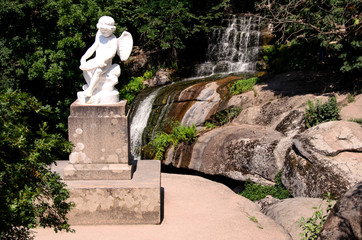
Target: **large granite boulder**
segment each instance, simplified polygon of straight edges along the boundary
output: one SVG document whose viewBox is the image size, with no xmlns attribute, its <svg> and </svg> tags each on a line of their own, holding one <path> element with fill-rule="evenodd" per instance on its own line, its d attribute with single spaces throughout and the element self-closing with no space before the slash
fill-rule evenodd
<svg viewBox="0 0 362 240">
<path fill-rule="evenodd" d="M 275 175 L 280 169 L 284 169 L 283 181 L 294 196 L 313 197 L 321 198 L 325 193 L 330 192 L 336 197 L 340 196 L 350 187 L 361 179 L 361 149 L 357 146 L 361 141 L 361 128 L 358 124 L 350 122 L 342 122 L 328 123 L 306 130 L 305 121 L 305 111 L 308 100 L 326 102 L 331 95 L 328 89 L 332 86 L 328 81 L 320 80 L 326 78 L 327 73 L 295 72 L 278 75 L 266 82 L 254 86 L 252 91 L 247 92 L 234 96 L 224 95 L 231 80 L 238 80 L 227 78 L 209 83 L 203 82 L 192 85 L 185 89 L 178 95 L 168 117 L 174 116 L 185 125 L 195 124 L 201 129 L 207 119 L 218 111 L 235 106 L 243 109 L 239 116 L 234 119 L 231 124 L 210 130 L 200 131 L 198 141 L 192 145 L 180 145 L 177 149 L 170 148 L 165 163 L 181 168 L 188 168 L 208 174 L 226 176 L 236 180 L 244 181 L 248 178 L 255 182 L 271 184 Z M 340 106 L 347 104 L 348 111 L 341 111 L 343 119 L 351 115 L 351 109 L 355 111 L 360 104 L 360 97 L 356 96 L 356 102 L 348 103 L 348 92 L 333 92 Z"/>
<path fill-rule="evenodd" d="M 340 113 L 342 120 L 346 120 L 347 121 L 353 119 L 362 119 L 362 94 L 358 94 L 360 95 L 355 96 L 353 102 L 349 102 L 347 98 L 347 100 L 345 104 L 348 104 L 342 108 Z"/>
<path fill-rule="evenodd" d="M 362 181 L 362 129 L 360 125 L 354 122 L 338 121 L 321 124 L 309 129 L 293 138 L 293 145 L 289 150 L 284 165 L 282 179 L 283 183 L 294 196 L 315 197 L 321 197 L 328 192 L 331 192 L 332 196 L 338 198 L 344 194 L 348 189 L 358 182 Z"/>
<path fill-rule="evenodd" d="M 306 128 L 304 122 L 305 115 L 304 110 L 307 100 L 314 97 L 311 95 L 300 96 L 286 97 L 268 101 L 258 105 L 254 105 L 244 110 L 234 121 L 235 123 L 257 125 L 266 126 L 272 129 L 274 129 L 282 133 L 286 136 L 292 136 L 298 133 L 303 132 Z M 247 101 L 243 106 L 246 106 L 251 103 Z M 245 94 L 245 100 L 251 95 Z"/>
<path fill-rule="evenodd" d="M 360 182 L 346 192 L 344 196 L 339 200 L 332 209 L 326 221 L 323 226 L 320 236 L 320 240 L 358 240 L 362 239 L 362 182 Z"/>
<path fill-rule="evenodd" d="M 291 198 L 282 200 L 277 202 L 262 209 L 262 212 L 271 218 L 283 227 L 291 236 L 293 240 L 301 240 L 300 234 L 302 230 L 298 222 L 301 220 L 301 217 L 307 218 L 312 217 L 313 213 L 317 210 L 312 207 L 320 207 L 326 214 L 327 203 L 321 199 L 317 198 L 306 198 L 303 197 L 299 198 Z"/>
<path fill-rule="evenodd" d="M 277 153 L 278 149 L 278 144 L 283 137 L 282 133 L 259 126 L 245 125 L 230 125 L 214 129 L 201 135 L 196 143 L 193 145 L 191 154 L 181 153 L 183 149 L 191 151 L 183 145 L 175 151 L 172 150 L 168 152 L 166 164 L 171 164 L 178 167 L 182 166 L 208 174 L 227 176 L 237 180 L 246 180 L 249 178 L 257 182 L 271 183 L 277 173 L 282 167 L 283 159 L 279 158 Z"/>
</svg>

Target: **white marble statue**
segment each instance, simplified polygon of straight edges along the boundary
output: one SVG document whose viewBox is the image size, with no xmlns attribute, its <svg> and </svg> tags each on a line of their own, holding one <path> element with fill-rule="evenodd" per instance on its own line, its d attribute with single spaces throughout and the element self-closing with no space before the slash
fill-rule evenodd
<svg viewBox="0 0 362 240">
<path fill-rule="evenodd" d="M 113 33 L 116 30 L 114 18 L 108 16 L 104 16 L 99 19 L 97 26 L 98 30 L 96 35 L 94 44 L 90 47 L 82 57 L 80 61 L 81 64 L 79 68 L 83 70 L 83 74 L 87 84 L 83 86 L 83 91 L 77 92 L 78 99 L 80 103 L 95 104 L 110 104 L 119 102 L 119 93 L 114 87 L 118 82 L 118 78 L 121 72 L 120 66 L 117 64 L 112 64 L 112 60 L 117 52 L 122 62 L 129 58 L 133 45 L 132 35 L 128 32 L 124 31 L 120 37 L 117 39 Z M 95 52 L 95 57 L 89 60 L 86 60 L 91 57 Z"/>
</svg>

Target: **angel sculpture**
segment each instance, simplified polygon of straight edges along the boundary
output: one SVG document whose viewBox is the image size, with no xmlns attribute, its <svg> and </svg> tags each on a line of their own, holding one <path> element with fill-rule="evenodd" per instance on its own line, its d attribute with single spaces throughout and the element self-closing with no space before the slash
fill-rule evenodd
<svg viewBox="0 0 362 240">
<path fill-rule="evenodd" d="M 118 78 L 121 72 L 120 66 L 117 64 L 112 64 L 112 59 L 117 53 L 122 61 L 127 60 L 130 56 L 133 45 L 132 35 L 128 32 L 124 31 L 120 37 L 117 39 L 113 33 L 116 30 L 114 18 L 108 16 L 102 16 L 99 20 L 97 25 L 98 31 L 95 38 L 95 41 L 82 57 L 80 61 L 81 64 L 79 68 L 82 70 L 86 83 L 83 87 L 83 91 L 77 92 L 78 99 L 80 103 L 97 104 L 110 104 L 119 102 L 119 93 L 114 87 L 118 82 Z M 95 57 L 87 61 L 94 53 L 95 53 Z"/>
</svg>

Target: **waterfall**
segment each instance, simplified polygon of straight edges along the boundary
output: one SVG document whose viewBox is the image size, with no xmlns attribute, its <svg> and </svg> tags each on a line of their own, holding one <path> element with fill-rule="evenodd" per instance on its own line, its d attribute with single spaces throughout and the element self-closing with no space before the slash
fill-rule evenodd
<svg viewBox="0 0 362 240">
<path fill-rule="evenodd" d="M 147 91 L 142 93 L 135 99 L 130 117 L 130 134 L 131 144 L 130 142 L 131 153 L 135 159 L 139 159 L 141 147 L 146 144 L 149 140 L 153 138 L 162 125 L 162 121 L 166 120 L 169 112 L 173 105 L 174 100 L 182 90 L 195 83 L 202 80 L 184 80 L 163 86 L 156 89 Z"/>
<path fill-rule="evenodd" d="M 154 137 L 157 131 L 161 130 L 163 122 L 174 114 L 176 108 L 180 111 L 189 109 L 189 104 L 199 101 L 197 96 L 193 96 L 193 100 L 180 100 L 179 95 L 183 90 L 197 83 L 203 82 L 207 83 L 212 82 L 214 77 L 206 78 L 200 76 L 209 76 L 220 73 L 222 74 L 255 72 L 258 56 L 260 37 L 259 25 L 260 19 L 253 17 L 231 15 L 222 21 L 223 26 L 213 32 L 208 48 L 207 62 L 199 65 L 196 78 L 187 79 L 155 89 L 150 89 L 140 94 L 134 103 L 130 120 L 131 153 L 134 158 L 139 158 L 141 147 Z M 201 90 L 199 92 L 195 90 L 195 94 L 205 93 Z M 184 105 L 180 107 L 180 101 L 184 101 Z"/>
<path fill-rule="evenodd" d="M 226 74 L 242 72 L 252 72 L 256 71 L 256 65 L 258 56 L 260 39 L 260 18 L 249 16 L 245 16 L 229 15 L 228 18 L 222 19 L 222 27 L 214 30 L 210 39 L 207 52 L 207 61 L 197 66 L 197 76 L 208 76 L 216 74 Z"/>
<path fill-rule="evenodd" d="M 130 127 L 131 149 L 131 153 L 135 159 L 138 159 L 140 155 L 140 149 L 142 145 L 142 135 L 145 127 L 146 127 L 148 120 L 150 114 L 152 109 L 152 105 L 156 96 L 161 88 L 159 88 L 155 90 L 140 102 L 132 119 Z"/>
</svg>

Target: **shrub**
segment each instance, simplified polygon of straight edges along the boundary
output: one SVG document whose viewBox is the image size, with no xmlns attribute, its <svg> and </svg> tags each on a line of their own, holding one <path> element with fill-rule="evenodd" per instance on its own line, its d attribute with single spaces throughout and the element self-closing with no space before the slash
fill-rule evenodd
<svg viewBox="0 0 362 240">
<path fill-rule="evenodd" d="M 184 142 L 188 144 L 191 144 L 195 142 L 197 138 L 197 132 L 196 127 L 194 124 L 191 126 L 184 126 L 182 125 L 178 122 L 174 122 L 173 127 L 170 134 L 171 135 L 173 140 L 172 143 L 176 149 L 177 146 L 180 142 Z"/>
<path fill-rule="evenodd" d="M 233 106 L 229 108 L 221 111 L 218 111 L 215 115 L 211 116 L 209 120 L 205 122 L 205 126 L 208 128 L 213 128 L 217 126 L 221 126 L 225 124 L 229 123 L 236 117 L 237 117 L 242 110 L 242 108 L 240 107 Z"/>
<path fill-rule="evenodd" d="M 233 95 L 241 94 L 241 93 L 249 91 L 253 89 L 253 86 L 259 82 L 259 78 L 255 77 L 247 79 L 242 79 L 235 82 L 230 86 L 230 93 Z"/>
<path fill-rule="evenodd" d="M 73 204 L 66 201 L 69 196 L 68 191 L 59 176 L 49 171 L 49 165 L 71 151 L 71 143 L 66 140 L 59 134 L 49 133 L 48 123 L 42 121 L 54 113 L 49 106 L 44 106 L 34 97 L 28 94 L 17 91 L 8 90 L 0 93 L 0 212 L 0 239 L 31 239 L 30 229 L 38 226 L 54 228 L 56 232 L 60 230 L 70 231 L 66 216 Z"/>
<path fill-rule="evenodd" d="M 271 195 L 276 198 L 281 199 L 290 198 L 291 196 L 289 192 L 283 185 L 281 181 L 281 177 L 282 171 L 279 171 L 275 178 L 275 185 L 273 186 L 264 186 L 260 184 L 253 183 L 250 179 L 245 182 L 245 189 L 239 194 L 247 198 L 252 201 L 255 201 L 263 199 L 268 195 Z"/>
<path fill-rule="evenodd" d="M 348 103 L 351 103 L 355 101 L 355 95 L 353 94 L 348 94 L 347 99 L 348 97 Z"/>
<path fill-rule="evenodd" d="M 213 129 L 213 128 L 217 127 L 215 124 L 209 121 L 206 121 L 205 123 L 205 127 L 209 129 Z"/>
<path fill-rule="evenodd" d="M 327 202 L 326 214 L 323 210 L 320 205 L 317 209 L 317 207 L 313 207 L 313 209 L 317 210 L 313 213 L 312 217 L 305 219 L 303 216 L 298 223 L 299 225 L 303 231 L 300 235 L 302 238 L 302 240 L 314 240 L 318 239 L 318 237 L 327 218 L 329 213 L 331 210 L 333 206 L 332 201 L 333 203 L 333 199 L 330 193 L 328 193 L 325 198 Z"/>
<path fill-rule="evenodd" d="M 356 118 L 354 119 L 350 119 L 349 121 L 357 123 L 361 125 L 362 125 L 362 118 Z"/>
<path fill-rule="evenodd" d="M 279 73 L 288 71 L 310 69 L 315 70 L 324 65 L 320 66 L 315 62 L 316 55 L 314 52 L 318 50 L 319 46 L 316 46 L 312 44 L 307 44 L 301 43 L 294 41 L 292 41 L 285 44 L 279 44 L 269 45 L 263 46 L 263 59 L 266 64 L 267 69 L 273 72 Z M 313 52 L 313 54 L 309 54 L 309 52 Z"/>
<path fill-rule="evenodd" d="M 188 144 L 191 144 L 195 142 L 197 138 L 197 132 L 196 127 L 195 125 L 189 126 L 183 126 L 178 122 L 174 122 L 170 125 L 172 125 L 172 129 L 170 133 L 170 134 L 163 132 L 158 133 L 156 136 L 149 144 L 154 150 L 154 159 L 164 160 L 164 154 L 170 145 L 174 145 L 175 150 L 179 143 L 184 142 Z"/>
<path fill-rule="evenodd" d="M 155 73 L 155 71 L 153 70 L 147 70 L 144 74 L 143 76 L 137 77 L 131 77 L 131 79 L 128 84 L 127 84 L 123 86 L 122 87 L 119 92 L 121 100 L 122 99 L 126 99 L 129 105 L 130 104 L 132 103 L 134 99 L 140 91 L 146 88 L 146 86 L 142 83 L 147 79 L 149 79 L 153 77 Z"/>
<path fill-rule="evenodd" d="M 306 108 L 305 122 L 308 129 L 309 128 L 318 125 L 318 124 L 330 121 L 335 121 L 340 119 L 340 117 L 339 113 L 341 109 L 339 108 L 335 97 L 330 97 L 328 101 L 324 103 L 321 103 L 318 99 L 315 104 L 309 100 L 307 103 L 309 108 Z"/>
<path fill-rule="evenodd" d="M 164 160 L 164 154 L 170 145 L 171 145 L 173 140 L 171 135 L 168 134 L 164 132 L 159 132 L 155 137 L 150 143 L 150 146 L 153 148 L 154 152 L 154 159 Z"/>
<path fill-rule="evenodd" d="M 273 45 L 267 45 L 263 46 L 263 58 L 266 63 L 269 63 L 273 58 L 276 54 L 277 51 L 275 46 Z"/>
<path fill-rule="evenodd" d="M 361 19 L 360 14 L 362 7 L 359 0 L 343 1 L 307 1 L 303 4 L 298 0 L 291 0 L 287 1 L 279 0 L 274 1 L 264 0 L 256 1 L 256 8 L 266 23 L 273 25 L 273 35 L 279 44 L 284 44 L 294 42 L 301 44 L 300 53 L 305 53 L 298 58 L 303 60 L 303 56 L 312 55 L 316 56 L 319 48 L 319 60 L 324 62 L 325 58 L 330 59 L 329 64 L 335 68 L 339 68 L 343 72 L 351 72 L 360 73 L 362 66 L 362 60 L 361 55 L 362 49 L 362 45 L 360 41 L 361 31 Z M 314 63 L 318 60 L 315 56 Z M 309 46 L 315 46 L 311 49 Z"/>
</svg>

